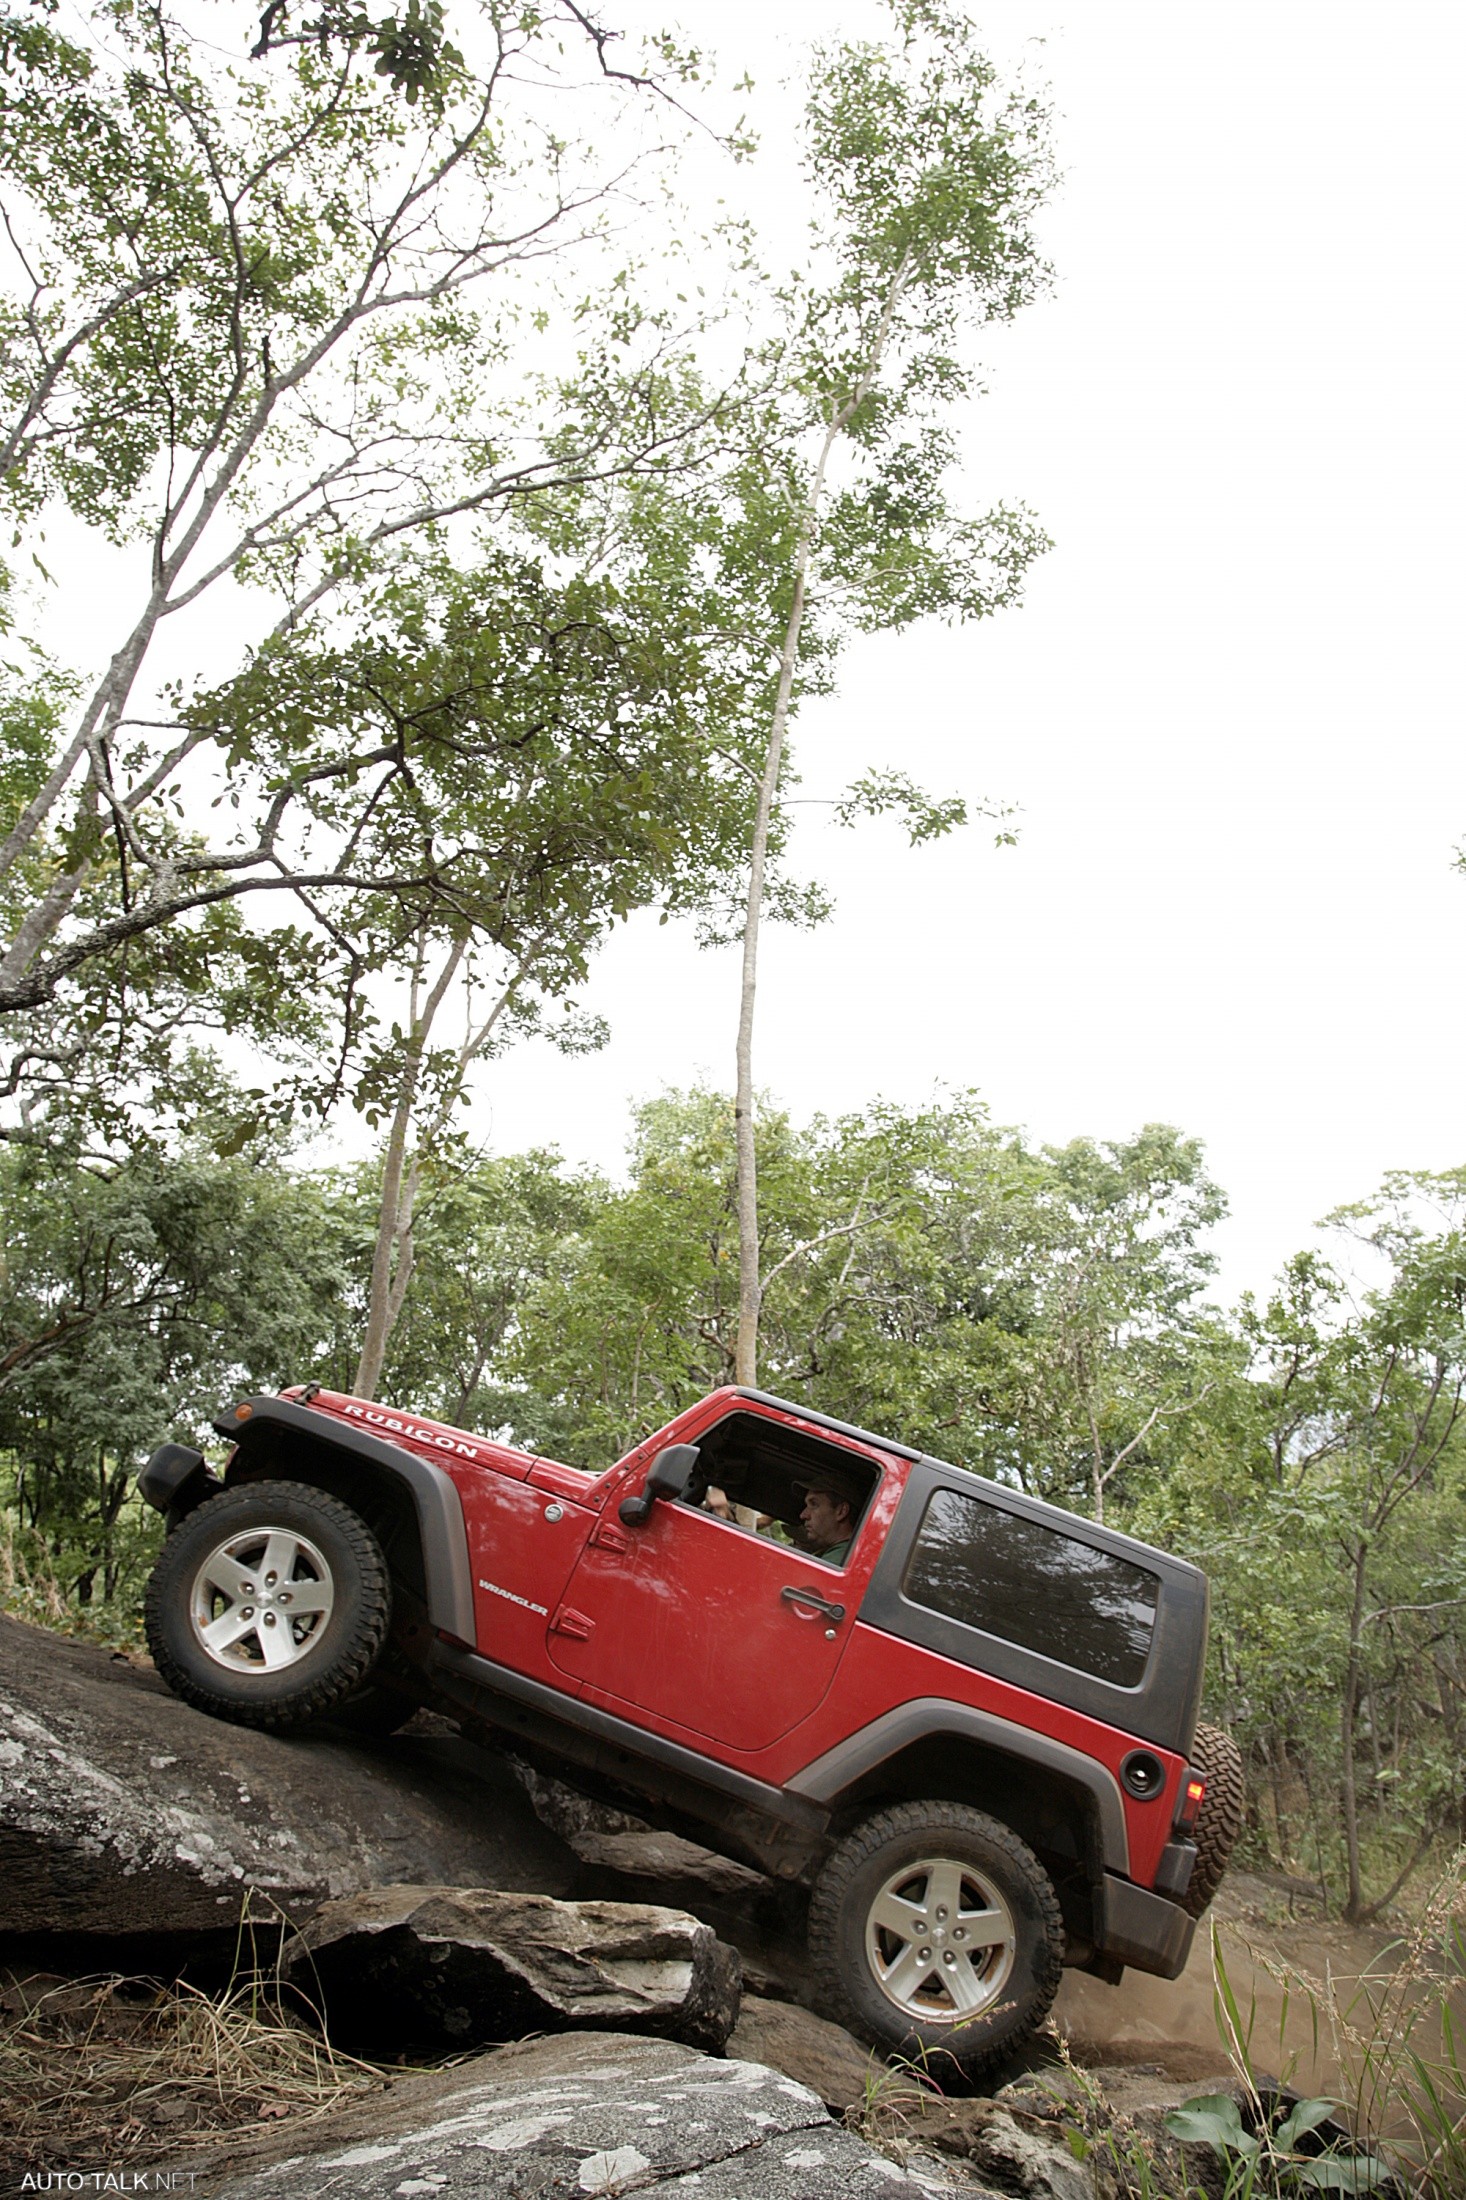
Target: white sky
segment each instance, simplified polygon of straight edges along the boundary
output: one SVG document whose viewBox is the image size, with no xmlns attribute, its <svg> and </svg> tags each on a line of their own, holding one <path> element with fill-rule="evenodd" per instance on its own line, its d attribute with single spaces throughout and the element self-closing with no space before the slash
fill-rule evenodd
<svg viewBox="0 0 1466 2200">
<path fill-rule="evenodd" d="M 1056 539 L 1021 610 L 970 630 L 923 629 L 851 648 L 836 697 L 805 709 L 795 736 L 805 796 L 833 796 L 869 764 L 899 762 L 934 791 L 996 796 L 1022 806 L 1020 846 L 995 852 L 985 825 L 915 853 L 884 825 L 841 834 L 809 808 L 796 851 L 836 891 L 837 915 L 821 932 L 766 934 L 757 1051 L 758 1081 L 800 1117 L 976 1085 L 995 1114 L 1043 1139 L 1122 1136 L 1156 1118 L 1203 1137 L 1234 1212 L 1218 1237 L 1224 1291 L 1262 1285 L 1329 1207 L 1368 1194 L 1386 1169 L 1466 1162 L 1461 1073 L 1466 880 L 1452 865 L 1466 831 L 1466 761 L 1459 736 L 1463 478 L 1461 222 L 1466 145 L 1460 126 L 1466 15 L 1457 5 L 1230 0 L 1228 5 L 971 0 L 999 58 L 1028 60 L 1051 85 L 1064 187 L 1045 225 L 1056 291 L 988 344 L 992 390 L 964 422 L 973 502 L 1025 500 Z M 484 1070 L 472 1129 L 497 1150 L 554 1142 L 572 1159 L 620 1167 L 631 1100 L 700 1077 L 731 1086 L 737 964 L 648 919 L 623 930 L 601 961 L 588 1000 L 614 1027 L 605 1052 L 577 1060 L 529 1046 Z M 806 36 L 881 28 L 874 0 L 749 1 L 739 12 L 687 0 L 606 0 L 610 20 L 681 21 L 720 55 L 725 82 L 749 68 L 760 87 L 751 108 L 771 148 L 759 211 L 772 225 L 789 216 L 789 114 L 776 89 Z M 67 555 L 56 611 L 69 641 L 117 642 L 109 560 Z"/>
<path fill-rule="evenodd" d="M 970 1084 L 1037 1137 L 1118 1136 L 1158 1118 L 1202 1136 L 1234 1210 L 1218 1239 L 1225 1290 L 1262 1285 L 1326 1209 L 1369 1192 L 1386 1169 L 1466 1162 L 1461 1071 L 1466 879 L 1451 868 L 1466 831 L 1466 762 L 1460 740 L 1462 86 L 1466 15 L 1451 5 L 1142 4 L 1058 8 L 1001 0 L 973 10 L 1004 56 L 1041 37 L 1066 184 L 1046 226 L 1056 294 L 991 343 L 992 389 L 968 422 L 974 498 L 1027 500 L 1056 540 L 1021 611 L 966 631 L 922 630 L 852 648 L 837 697 L 806 710 L 796 736 L 806 795 L 833 794 L 871 761 L 898 761 L 935 790 L 998 795 L 1022 806 L 1020 846 L 996 853 L 984 826 L 919 852 L 882 826 L 839 834 L 809 810 L 801 850 L 838 895 L 836 919 L 815 935 L 767 934 L 757 1048 L 759 1081 L 800 1116 Z M 531 1047 L 488 1070 L 474 1127 L 502 1151 L 535 1140 L 617 1167 L 631 1098 L 701 1075 L 730 1085 L 737 964 L 649 921 L 624 931 L 602 960 L 592 998 L 615 1028 L 605 1053 L 574 1061 Z M 793 58 L 779 37 L 877 25 L 877 11 L 819 0 L 730 11 L 683 0 L 681 21 L 765 85 Z"/>
</svg>

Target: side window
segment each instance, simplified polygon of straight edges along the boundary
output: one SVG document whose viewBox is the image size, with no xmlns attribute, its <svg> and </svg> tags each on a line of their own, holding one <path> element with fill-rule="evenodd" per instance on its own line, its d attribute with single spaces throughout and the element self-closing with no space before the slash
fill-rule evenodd
<svg viewBox="0 0 1466 2200">
<path fill-rule="evenodd" d="M 759 1533 L 792 1547 L 795 1552 L 833 1566 L 845 1565 L 880 1476 L 875 1464 L 858 1454 L 759 1415 L 736 1411 L 715 1424 L 701 1439 L 698 1470 L 682 1502 L 706 1510 L 732 1526 L 731 1507 L 742 1507 L 757 1520 Z"/>
<path fill-rule="evenodd" d="M 1117 1686 L 1134 1687 L 1142 1680 L 1153 1637 L 1160 1584 L 1158 1576 L 1091 1544 L 990 1503 L 950 1490 L 937 1490 L 930 1499 L 905 1573 L 904 1593 L 912 1602 Z"/>
</svg>

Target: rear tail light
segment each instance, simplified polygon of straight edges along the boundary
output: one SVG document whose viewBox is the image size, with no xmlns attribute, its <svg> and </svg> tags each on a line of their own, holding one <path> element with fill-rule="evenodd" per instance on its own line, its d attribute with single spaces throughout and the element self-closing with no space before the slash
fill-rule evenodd
<svg viewBox="0 0 1466 2200">
<path fill-rule="evenodd" d="M 1189 1833 L 1194 1827 L 1206 1793 L 1206 1779 L 1201 1775 L 1189 1770 L 1182 1785 L 1181 1794 L 1175 1821 L 1175 1826 L 1178 1831 Z"/>
</svg>

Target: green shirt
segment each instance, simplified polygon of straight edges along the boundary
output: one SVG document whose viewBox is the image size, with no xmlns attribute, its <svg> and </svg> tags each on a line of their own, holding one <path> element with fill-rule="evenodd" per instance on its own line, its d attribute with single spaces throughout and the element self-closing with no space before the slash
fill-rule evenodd
<svg viewBox="0 0 1466 2200">
<path fill-rule="evenodd" d="M 814 1554 L 828 1563 L 842 1566 L 848 1554 L 852 1538 L 847 1539 Z"/>
</svg>

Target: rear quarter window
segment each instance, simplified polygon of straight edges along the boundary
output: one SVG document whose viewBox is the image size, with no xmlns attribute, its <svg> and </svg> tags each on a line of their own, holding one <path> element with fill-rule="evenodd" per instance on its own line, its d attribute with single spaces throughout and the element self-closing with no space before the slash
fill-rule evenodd
<svg viewBox="0 0 1466 2200">
<path fill-rule="evenodd" d="M 1160 1585 L 1159 1576 L 1108 1551 L 996 1505 L 944 1488 L 931 1495 L 906 1569 L 902 1592 L 912 1602 L 1116 1686 L 1135 1687 L 1142 1681 L 1153 1638 Z"/>
</svg>

